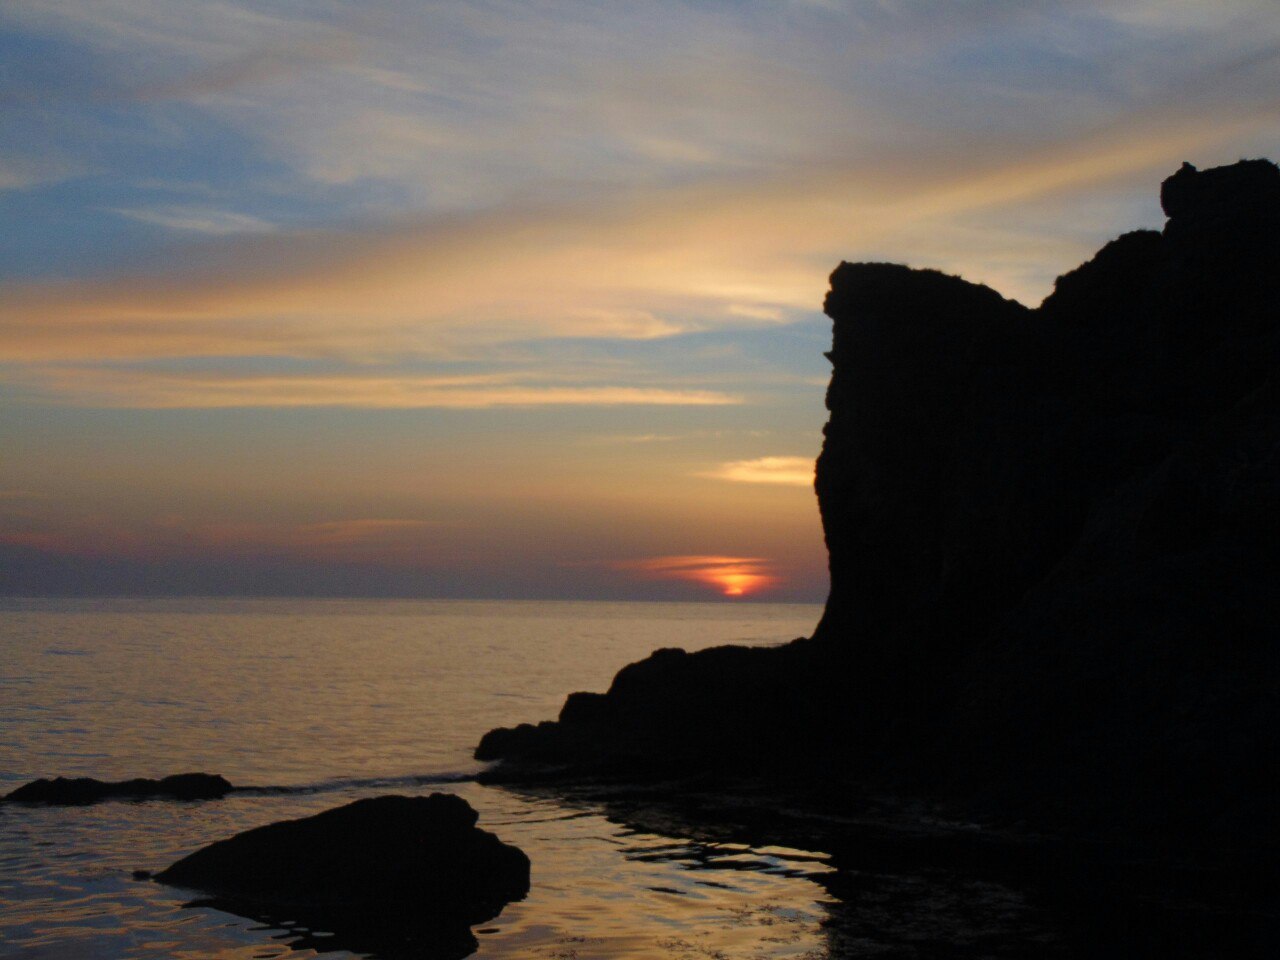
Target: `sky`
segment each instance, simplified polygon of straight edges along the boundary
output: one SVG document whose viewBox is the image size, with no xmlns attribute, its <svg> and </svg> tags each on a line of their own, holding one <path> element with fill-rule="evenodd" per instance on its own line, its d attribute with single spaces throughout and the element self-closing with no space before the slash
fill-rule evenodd
<svg viewBox="0 0 1280 960">
<path fill-rule="evenodd" d="M 822 601 L 827 563 L 811 480 L 820 444 L 830 328 L 820 309 L 830 271 L 842 260 L 886 260 L 948 270 L 1035 306 L 1062 274 L 1120 231 L 1162 225 L 1157 184 L 1186 160 L 1202 167 L 1280 153 L 1280 9 L 1273 0 L 962 0 L 430 1 L 417 0 L 15 0 L 0 16 L 0 593 L 385 596 Z"/>
</svg>

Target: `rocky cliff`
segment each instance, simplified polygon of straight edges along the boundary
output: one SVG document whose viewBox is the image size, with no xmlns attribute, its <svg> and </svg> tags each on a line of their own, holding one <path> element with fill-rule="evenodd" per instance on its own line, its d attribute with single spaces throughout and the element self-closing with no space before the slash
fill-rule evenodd
<svg viewBox="0 0 1280 960">
<path fill-rule="evenodd" d="M 1276 788 L 1270 775 L 1280 726 L 1280 397 L 1280 169 L 1262 159 L 1200 172 L 1188 164 L 1163 183 L 1164 230 L 1127 233 L 1057 281 L 1052 295 L 1033 311 L 956 277 L 889 264 L 840 264 L 824 306 L 834 325 L 828 424 L 815 482 L 830 558 L 831 594 L 815 636 L 773 650 L 662 651 L 621 671 L 607 694 L 573 694 L 556 722 L 490 732 L 476 756 L 504 760 L 507 771 L 537 763 L 583 768 L 745 769 L 842 783 L 872 778 L 1072 830 L 1138 829 L 1156 837 L 1199 835 L 1220 842 L 1275 841 Z"/>
</svg>

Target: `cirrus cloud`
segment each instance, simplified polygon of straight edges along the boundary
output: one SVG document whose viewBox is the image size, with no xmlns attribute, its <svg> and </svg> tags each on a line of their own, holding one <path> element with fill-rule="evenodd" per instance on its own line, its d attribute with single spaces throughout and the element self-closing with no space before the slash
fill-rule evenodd
<svg viewBox="0 0 1280 960">
<path fill-rule="evenodd" d="M 743 403 L 742 396 L 715 391 L 619 385 L 530 382 L 519 377 L 497 374 L 445 376 L 354 374 L 304 375 L 182 372 L 90 366 L 52 366 L 25 370 L 20 379 L 28 391 L 60 404 L 108 409 L 183 409 L 329 407 L 372 409 L 483 409 L 497 407 L 588 406 L 723 406 Z"/>
</svg>

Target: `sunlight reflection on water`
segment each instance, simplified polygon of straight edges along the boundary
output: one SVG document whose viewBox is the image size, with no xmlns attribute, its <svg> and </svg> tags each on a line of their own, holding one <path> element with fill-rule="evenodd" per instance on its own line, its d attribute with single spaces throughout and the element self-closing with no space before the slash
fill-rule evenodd
<svg viewBox="0 0 1280 960">
<path fill-rule="evenodd" d="M 640 831 L 607 819 L 604 810 L 464 783 L 426 784 L 405 777 L 473 771 L 470 748 L 488 727 L 554 715 L 571 689 L 604 689 L 616 669 L 660 646 L 701 647 L 723 642 L 775 643 L 809 632 L 821 610 L 813 606 L 772 605 L 275 601 L 7 602 L 1 608 L 0 791 L 42 775 L 90 775 L 108 779 L 199 770 L 222 773 L 239 785 L 314 785 L 314 792 L 234 795 L 219 802 L 112 802 L 77 808 L 0 807 L 0 955 L 29 958 L 266 958 L 314 956 L 313 947 L 290 948 L 290 933 L 209 909 L 184 909 L 182 893 L 130 877 L 133 869 L 157 869 L 201 845 L 256 825 L 315 813 L 365 795 L 458 791 L 479 810 L 482 826 L 526 850 L 534 865 L 532 893 L 477 931 L 481 957 L 796 958 L 824 955 L 825 890 L 816 880 L 832 869 L 821 853 L 695 841 Z"/>
</svg>

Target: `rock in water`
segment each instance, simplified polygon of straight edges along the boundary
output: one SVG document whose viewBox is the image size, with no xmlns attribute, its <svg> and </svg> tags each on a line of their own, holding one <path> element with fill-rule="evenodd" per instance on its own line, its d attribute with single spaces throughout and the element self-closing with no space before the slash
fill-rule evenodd
<svg viewBox="0 0 1280 960">
<path fill-rule="evenodd" d="M 140 778 L 117 782 L 106 782 L 91 778 L 71 778 L 39 779 L 20 787 L 2 798 L 3 801 L 63 805 L 86 804 L 108 799 L 173 799 L 182 800 L 219 799 L 235 788 L 222 776 L 203 773 L 187 773 L 165 777 L 159 780 Z"/>
<path fill-rule="evenodd" d="M 387 796 L 364 799 L 306 818 L 267 825 L 212 844 L 174 863 L 154 878 L 161 883 L 212 893 L 211 905 L 259 920 L 288 918 L 314 930 L 332 931 L 352 950 L 394 953 L 410 950 L 440 957 L 463 957 L 476 948 L 468 927 L 494 918 L 508 902 L 524 898 L 530 887 L 530 862 L 521 850 L 476 827 L 477 814 L 463 798 L 440 793 L 424 797 Z"/>
</svg>

